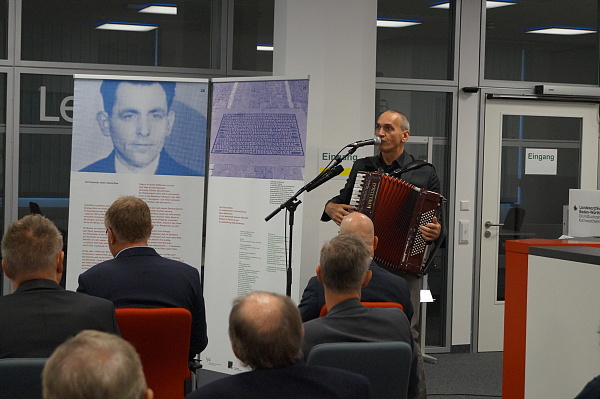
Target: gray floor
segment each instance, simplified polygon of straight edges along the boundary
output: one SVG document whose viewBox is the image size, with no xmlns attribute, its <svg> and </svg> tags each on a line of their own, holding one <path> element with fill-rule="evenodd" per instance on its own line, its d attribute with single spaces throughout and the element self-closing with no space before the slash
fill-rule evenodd
<svg viewBox="0 0 600 399">
<path fill-rule="evenodd" d="M 502 352 L 493 352 L 489 353 L 469 353 L 431 354 L 437 359 L 437 363 L 433 364 L 425 363 L 425 370 L 427 382 L 427 389 L 428 397 L 433 399 L 438 398 L 458 399 L 487 398 L 500 398 L 502 381 Z M 199 370 L 198 377 L 198 386 L 202 385 L 225 376 L 224 374 L 205 370 Z"/>
<path fill-rule="evenodd" d="M 502 352 L 491 352 L 489 353 L 466 353 L 432 354 L 437 360 L 436 364 L 425 363 L 425 368 L 428 398 L 448 398 L 452 399 L 475 398 L 500 398 L 502 382 Z"/>
</svg>

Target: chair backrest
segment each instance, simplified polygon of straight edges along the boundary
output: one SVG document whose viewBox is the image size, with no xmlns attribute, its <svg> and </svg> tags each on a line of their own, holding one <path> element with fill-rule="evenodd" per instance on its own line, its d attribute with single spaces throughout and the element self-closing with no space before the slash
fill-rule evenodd
<svg viewBox="0 0 600 399">
<path fill-rule="evenodd" d="M 0 395 L 2 398 L 21 399 L 42 399 L 42 381 L 41 376 L 43 368 L 47 360 L 46 358 L 6 358 L 0 360 Z"/>
<path fill-rule="evenodd" d="M 139 353 L 148 385 L 154 392 L 156 398 L 185 398 L 185 381 L 191 377 L 188 362 L 192 319 L 191 314 L 187 309 L 175 308 L 118 308 L 116 312 L 117 321 L 122 337 L 133 345 Z"/>
<path fill-rule="evenodd" d="M 409 343 L 403 342 L 344 342 L 342 343 L 325 343 L 314 346 L 309 353 L 306 364 L 334 367 L 354 372 L 368 377 L 371 383 L 372 399 L 393 399 L 406 398 L 408 389 L 412 358 L 412 351 Z"/>
<path fill-rule="evenodd" d="M 383 308 L 398 308 L 402 310 L 404 310 L 403 305 L 400 304 L 395 302 L 361 302 L 364 306 L 372 308 L 376 307 Z M 323 305 L 323 306 L 320 312 L 319 317 L 324 317 L 327 313 L 328 311 L 326 305 Z"/>
</svg>

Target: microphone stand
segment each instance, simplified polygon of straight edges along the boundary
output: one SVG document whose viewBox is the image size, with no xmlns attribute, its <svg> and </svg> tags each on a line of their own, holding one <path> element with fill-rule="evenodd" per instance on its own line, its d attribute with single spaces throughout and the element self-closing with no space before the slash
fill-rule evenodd
<svg viewBox="0 0 600 399">
<path fill-rule="evenodd" d="M 303 187 L 265 218 L 266 223 L 267 222 L 285 208 L 289 214 L 289 237 L 288 256 L 286 262 L 286 295 L 291 297 L 292 273 L 292 259 L 293 235 L 294 215 L 297 208 L 302 202 L 297 197 L 305 191 L 309 192 L 338 175 L 344 170 L 340 164 L 342 160 L 352 154 L 357 150 L 358 146 L 352 146 L 347 154 L 343 156 L 336 155 L 331 165 L 326 168 L 310 182 Z"/>
<path fill-rule="evenodd" d="M 421 289 L 428 289 L 428 279 L 427 272 L 433 261 L 435 255 L 440 248 L 445 239 L 446 235 L 443 226 L 440 235 L 429 252 L 424 264 L 423 269 L 420 274 L 422 276 Z M 421 308 L 420 315 L 421 322 L 419 334 L 422 357 L 424 362 L 433 364 L 437 364 L 437 358 L 434 357 L 425 353 L 425 342 L 427 315 L 427 303 L 424 302 L 419 304 Z M 424 166 L 429 165 L 433 167 L 430 163 L 423 161 L 415 161 L 412 163 L 407 165 L 405 168 L 392 172 L 392 175 L 399 178 L 402 174 L 412 170 L 418 169 Z M 444 221 L 445 217 L 445 213 L 446 199 L 441 195 L 440 214 L 440 221 Z"/>
</svg>

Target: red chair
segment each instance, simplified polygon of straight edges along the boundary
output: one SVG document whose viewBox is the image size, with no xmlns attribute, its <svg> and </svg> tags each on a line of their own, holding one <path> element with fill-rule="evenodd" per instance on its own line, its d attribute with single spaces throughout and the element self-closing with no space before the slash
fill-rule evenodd
<svg viewBox="0 0 600 399">
<path fill-rule="evenodd" d="M 383 308 L 398 308 L 404 311 L 404 309 L 402 305 L 398 303 L 394 302 L 362 302 L 360 303 L 366 307 L 372 308 L 376 307 Z M 319 317 L 324 317 L 327 313 L 328 311 L 326 305 L 323 305 L 323 306 L 320 312 Z"/>
<path fill-rule="evenodd" d="M 187 309 L 175 308 L 121 308 L 116 310 L 117 321 L 122 337 L 135 347 L 140 356 L 148 386 L 153 390 L 156 399 L 184 399 L 186 380 L 190 379 L 191 375 L 188 363 L 192 318 L 191 314 Z"/>
</svg>

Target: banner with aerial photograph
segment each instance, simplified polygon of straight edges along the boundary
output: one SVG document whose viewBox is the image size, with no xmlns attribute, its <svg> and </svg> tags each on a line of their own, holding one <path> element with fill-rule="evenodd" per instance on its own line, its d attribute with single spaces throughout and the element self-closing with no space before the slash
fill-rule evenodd
<svg viewBox="0 0 600 399">
<path fill-rule="evenodd" d="M 286 294 L 286 257 L 289 243 L 287 213 L 284 209 L 266 223 L 265 218 L 304 186 L 309 79 L 263 78 L 243 79 L 214 79 L 212 87 L 212 105 L 208 181 L 204 291 L 206 302 L 209 345 L 202 355 L 203 368 L 232 374 L 246 369 L 232 353 L 227 333 L 229 310 L 233 299 L 253 291 L 267 291 Z M 300 239 L 302 231 L 302 205 L 296 209 L 293 236 L 293 258 L 292 269 L 297 277 L 300 263 Z M 291 292 L 298 292 L 297 282 L 294 278 Z"/>
</svg>

